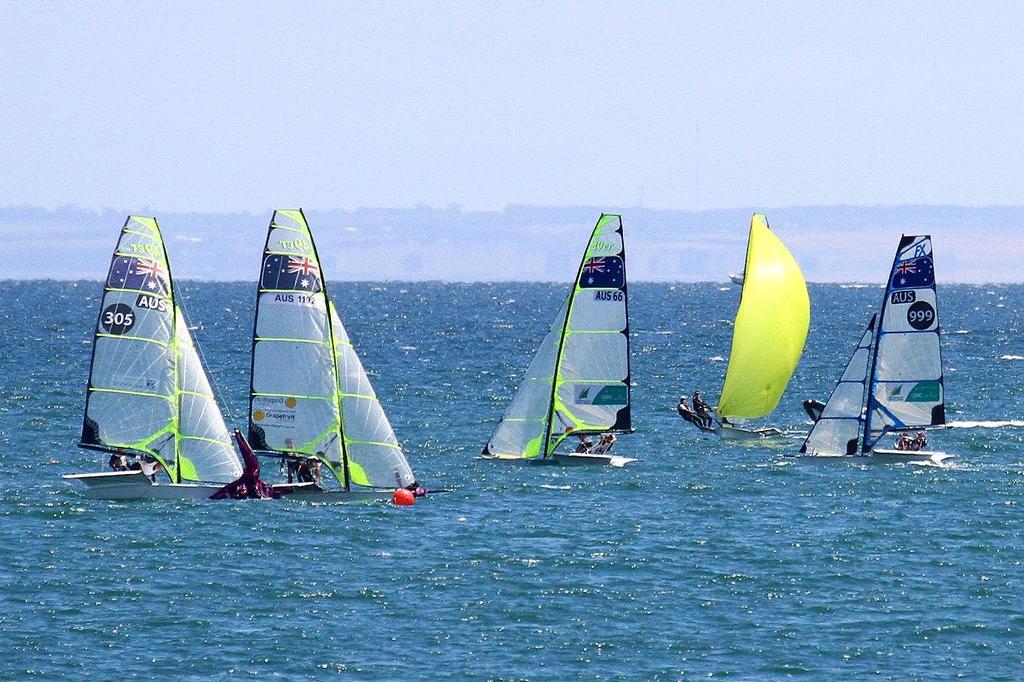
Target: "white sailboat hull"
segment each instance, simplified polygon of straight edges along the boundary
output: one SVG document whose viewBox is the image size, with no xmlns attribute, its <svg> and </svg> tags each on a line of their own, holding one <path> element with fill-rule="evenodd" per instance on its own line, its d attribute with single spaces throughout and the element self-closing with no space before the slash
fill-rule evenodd
<svg viewBox="0 0 1024 682">
<path fill-rule="evenodd" d="M 94 499 L 128 500 L 141 499 L 207 499 L 224 486 L 217 484 L 193 483 L 180 484 L 164 483 L 155 483 L 139 470 L 125 471 L 101 472 L 63 475 L 65 480 L 82 482 L 86 487 L 85 496 Z"/>
<path fill-rule="evenodd" d="M 847 461 L 868 464 L 915 463 L 936 464 L 942 464 L 955 457 L 951 454 L 937 451 L 904 451 L 892 449 L 876 449 L 867 454 L 847 455 L 824 453 L 801 453 L 790 456 L 813 461 Z"/>
<path fill-rule="evenodd" d="M 639 458 L 632 458 L 614 455 L 577 453 L 575 454 L 554 454 L 547 459 L 554 461 L 552 463 L 565 466 L 604 466 L 623 467 L 627 464 L 632 463 L 639 462 Z"/>
</svg>

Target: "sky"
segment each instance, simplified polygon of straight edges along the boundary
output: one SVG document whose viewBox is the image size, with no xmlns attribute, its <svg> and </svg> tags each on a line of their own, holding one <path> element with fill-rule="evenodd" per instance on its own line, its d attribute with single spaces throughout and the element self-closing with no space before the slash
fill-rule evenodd
<svg viewBox="0 0 1024 682">
<path fill-rule="evenodd" d="M 279 206 L 351 210 L 361 207 L 457 206 L 490 212 L 511 205 L 607 205 L 689 210 L 846 205 L 1024 206 L 1020 123 L 1024 118 L 1024 3 L 998 2 L 631 2 L 463 2 L 1 3 L 0 15 L 0 206 L 151 208 L 150 212 L 259 212 Z"/>
</svg>

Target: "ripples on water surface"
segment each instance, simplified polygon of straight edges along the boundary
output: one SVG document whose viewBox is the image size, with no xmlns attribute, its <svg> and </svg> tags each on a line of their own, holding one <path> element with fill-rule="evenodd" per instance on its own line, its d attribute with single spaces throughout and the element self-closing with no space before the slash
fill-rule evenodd
<svg viewBox="0 0 1024 682">
<path fill-rule="evenodd" d="M 784 459 L 795 448 L 744 447 L 702 438 L 679 421 L 673 409 L 680 391 L 718 390 L 738 291 L 711 284 L 631 286 L 636 434 L 621 438 L 617 450 L 645 461 L 622 470 L 506 466 L 475 461 L 559 305 L 563 285 L 335 284 L 332 294 L 418 476 L 428 484 L 457 489 L 408 508 L 291 503 L 121 503 L 87 500 L 59 474 L 100 466 L 96 458 L 76 449 L 99 283 L 0 283 L 2 525 L 0 678 L 231 675 L 298 677 L 342 670 L 368 677 L 514 679 L 838 676 L 1019 678 L 1024 672 L 1024 554 L 1021 517 L 1024 492 L 1024 428 L 969 428 L 935 433 L 933 444 L 960 455 L 954 467 L 827 465 Z M 1021 419 L 1023 363 L 1020 286 L 945 286 L 941 291 L 949 419 L 964 421 Z M 804 359 L 772 423 L 797 432 L 806 431 L 800 400 L 827 395 L 882 293 L 879 289 L 812 286 L 812 329 Z M 254 286 L 181 283 L 180 292 L 230 419 L 238 424 L 245 417 Z"/>
</svg>

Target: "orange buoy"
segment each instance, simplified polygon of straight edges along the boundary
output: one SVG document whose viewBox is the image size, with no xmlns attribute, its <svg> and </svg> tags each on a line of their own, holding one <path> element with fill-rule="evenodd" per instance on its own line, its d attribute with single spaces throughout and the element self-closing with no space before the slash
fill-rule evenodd
<svg viewBox="0 0 1024 682">
<path fill-rule="evenodd" d="M 395 505 L 404 506 L 410 506 L 415 504 L 415 495 L 412 491 L 402 488 L 395 490 L 392 500 Z"/>
</svg>

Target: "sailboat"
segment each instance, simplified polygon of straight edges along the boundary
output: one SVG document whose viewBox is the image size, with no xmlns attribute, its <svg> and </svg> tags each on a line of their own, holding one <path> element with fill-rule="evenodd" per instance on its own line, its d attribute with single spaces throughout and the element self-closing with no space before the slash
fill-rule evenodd
<svg viewBox="0 0 1024 682">
<path fill-rule="evenodd" d="M 889 433 L 930 428 L 945 424 L 944 389 L 932 243 L 929 235 L 905 236 L 900 241 L 889 277 L 880 313 L 872 318 L 844 372 L 800 449 L 800 454 L 828 457 L 867 456 L 884 461 L 927 461 L 939 463 L 953 456 L 939 451 L 880 448 L 877 444 Z"/>
<path fill-rule="evenodd" d="M 302 209 L 274 211 L 264 248 L 253 332 L 248 439 L 257 455 L 280 458 L 297 470 L 303 468 L 321 471 L 315 492 L 328 500 L 390 498 L 396 488 L 416 488 L 415 478 L 330 297 L 313 239 Z M 312 493 L 302 489 L 294 491 L 307 500 Z"/>
<path fill-rule="evenodd" d="M 722 439 L 753 440 L 782 435 L 778 428 L 749 429 L 739 426 L 735 420 L 764 417 L 775 409 L 800 359 L 808 333 L 810 314 L 809 299 L 805 280 L 796 261 L 781 241 L 771 232 L 764 214 L 754 214 L 751 221 L 740 301 L 735 320 L 730 358 L 715 419 L 687 419 L 702 431 L 718 434 Z"/>
<path fill-rule="evenodd" d="M 574 282 L 506 412 L 483 449 L 482 459 L 516 460 L 534 463 L 587 464 L 622 466 L 638 459 L 602 453 L 559 453 L 555 450 L 565 441 L 575 445 L 576 438 L 594 434 L 631 432 L 629 338 L 627 289 L 622 221 L 620 215 L 602 214 L 593 230 Z"/>
<path fill-rule="evenodd" d="M 66 475 L 65 479 L 84 483 L 87 497 L 113 499 L 166 498 L 206 498 L 241 475 L 242 468 L 174 290 L 162 235 L 155 218 L 130 215 L 122 228 L 105 284 L 94 336 L 80 448 L 109 455 L 114 463 L 137 457 L 142 468 Z"/>
</svg>

